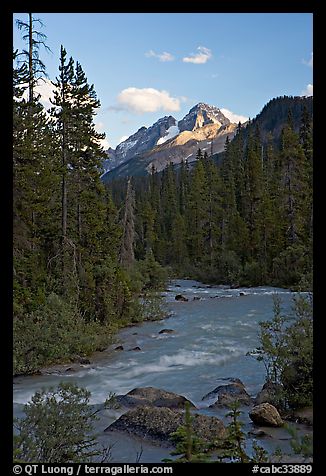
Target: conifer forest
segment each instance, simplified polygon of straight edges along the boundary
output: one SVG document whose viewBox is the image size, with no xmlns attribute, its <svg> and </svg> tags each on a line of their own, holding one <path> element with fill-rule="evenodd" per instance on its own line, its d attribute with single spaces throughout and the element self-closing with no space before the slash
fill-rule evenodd
<svg viewBox="0 0 326 476">
<path fill-rule="evenodd" d="M 172 283 L 198 282 L 207 289 L 283 289 L 299 295 L 294 312 L 296 320 L 286 321 L 278 305 L 274 303 L 274 320 L 256 324 L 257 344 L 256 359 L 266 365 L 266 383 L 273 386 L 273 397 L 262 405 L 274 404 L 284 420 L 297 409 L 312 406 L 312 315 L 311 310 L 313 255 L 313 120 L 312 97 L 283 95 L 270 99 L 256 117 L 243 123 L 238 122 L 232 135 L 226 137 L 223 149 L 218 153 L 198 145 L 195 160 L 189 162 L 186 156 L 177 163 L 169 162 L 159 171 L 154 164 L 141 174 L 103 177 L 103 162 L 109 158 L 101 142 L 106 136 L 96 128 L 95 119 L 102 102 L 81 63 L 63 46 L 53 53 L 57 60 L 57 76 L 52 81 L 54 94 L 49 107 L 45 107 L 36 86 L 46 78 L 47 38 L 42 21 L 37 15 L 25 13 L 25 21 L 17 20 L 16 25 L 25 43 L 25 49 L 13 50 L 13 377 L 34 375 L 46 367 L 74 362 L 87 363 L 96 352 L 103 352 L 115 343 L 120 331 L 130 327 L 140 333 L 139 326 L 156 323 L 167 317 L 164 294 Z M 53 453 L 46 446 L 46 435 L 40 450 L 31 405 L 22 421 L 14 449 L 17 462 L 85 462 L 100 458 L 98 451 L 90 451 L 94 442 L 89 435 L 92 416 L 87 409 L 89 394 L 84 390 L 63 385 L 57 388 L 63 400 L 79 401 L 80 411 L 65 417 L 72 427 L 84 411 L 89 424 L 79 441 L 67 438 L 70 449 Z M 258 447 L 249 455 L 243 446 L 244 436 L 237 405 L 231 407 L 227 444 L 221 447 L 213 440 L 208 444 L 199 418 L 190 416 L 191 405 L 185 406 L 185 423 L 172 433 L 181 462 L 205 462 L 211 451 L 218 449 L 219 462 L 268 462 L 266 451 Z M 34 396 L 33 405 L 50 409 L 55 400 L 41 393 Z M 298 454 L 309 454 L 307 440 L 291 435 Z M 187 301 L 189 297 L 182 288 L 176 299 Z M 58 426 L 58 442 L 67 430 Z M 195 303 L 176 303 L 181 306 L 199 305 L 199 296 Z M 164 325 L 174 327 L 172 318 Z"/>
</svg>

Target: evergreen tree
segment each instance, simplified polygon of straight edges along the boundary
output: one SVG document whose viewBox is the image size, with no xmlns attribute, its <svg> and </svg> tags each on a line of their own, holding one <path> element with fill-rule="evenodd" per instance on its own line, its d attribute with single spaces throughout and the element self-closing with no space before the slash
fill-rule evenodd
<svg viewBox="0 0 326 476">
<path fill-rule="evenodd" d="M 42 27 L 44 26 L 41 20 L 33 17 L 32 13 L 28 13 L 28 23 L 18 19 L 16 20 L 16 24 L 19 29 L 26 32 L 23 36 L 23 40 L 27 42 L 28 46 L 28 50 L 24 50 L 17 55 L 17 58 L 20 57 L 24 58 L 18 62 L 26 64 L 28 75 L 28 88 L 29 94 L 28 101 L 31 105 L 34 100 L 34 89 L 38 79 L 44 77 L 46 74 L 46 70 L 44 62 L 39 58 L 39 51 L 41 44 L 48 52 L 51 49 L 44 43 L 47 38 L 45 34 L 34 29 L 35 22 L 37 23 Z"/>
<path fill-rule="evenodd" d="M 280 158 L 281 160 L 282 178 L 281 188 L 282 187 L 284 217 L 286 224 L 286 236 L 287 244 L 291 245 L 304 238 L 304 220 L 307 216 L 309 209 L 307 210 L 309 191 L 308 193 L 307 173 L 308 171 L 306 158 L 298 137 L 293 128 L 293 119 L 291 114 L 289 114 L 288 122 L 282 132 L 281 153 Z"/>
<path fill-rule="evenodd" d="M 162 178 L 161 193 L 161 214 L 162 212 L 161 221 L 162 225 L 161 230 L 161 236 L 160 238 L 163 243 L 165 251 L 165 257 L 166 263 L 171 263 L 172 259 L 171 252 L 171 243 L 173 232 L 173 225 L 177 212 L 178 205 L 177 201 L 176 180 L 176 176 L 173 163 L 170 163 L 164 171 Z"/>
<path fill-rule="evenodd" d="M 135 196 L 133 188 L 131 182 L 131 178 L 128 179 L 124 213 L 122 224 L 123 233 L 120 252 L 120 262 L 123 266 L 127 268 L 131 267 L 134 262 L 134 252 L 135 230 L 134 214 L 135 212 Z"/>
<path fill-rule="evenodd" d="M 220 251 L 221 237 L 221 229 L 220 224 L 222 221 L 222 198 L 221 194 L 222 186 L 222 182 L 217 167 L 211 158 L 206 158 L 206 176 L 207 198 L 207 244 L 206 249 L 209 266 L 212 270 L 217 253 Z"/>
<path fill-rule="evenodd" d="M 207 230 L 206 227 L 208 219 L 207 214 L 207 191 L 205 169 L 202 160 L 200 160 L 200 153 L 198 152 L 197 156 L 198 160 L 196 162 L 192 172 L 191 181 L 187 211 L 187 231 L 189 255 L 190 259 L 193 264 L 198 265 L 203 257 L 203 251 L 206 247 Z"/>
</svg>

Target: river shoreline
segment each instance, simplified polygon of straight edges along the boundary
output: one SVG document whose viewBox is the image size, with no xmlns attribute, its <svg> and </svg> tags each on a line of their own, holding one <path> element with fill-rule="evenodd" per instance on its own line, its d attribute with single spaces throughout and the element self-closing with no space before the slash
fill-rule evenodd
<svg viewBox="0 0 326 476">
<path fill-rule="evenodd" d="M 40 375 L 14 377 L 14 398 L 16 410 L 20 413 L 22 406 L 37 389 L 56 385 L 62 381 L 71 382 L 89 389 L 92 395 L 91 404 L 101 407 L 109 394 L 124 395 L 138 387 L 153 387 L 182 395 L 194 403 L 199 414 L 215 416 L 227 422 L 227 409 L 210 408 L 201 398 L 230 378 L 238 378 L 242 380 L 250 396 L 254 398 L 261 389 L 265 379 L 263 366 L 252 357 L 246 357 L 246 353 L 257 345 L 257 329 L 259 320 L 272 318 L 273 294 L 278 293 L 283 298 L 286 308 L 290 308 L 293 293 L 285 289 L 264 287 L 232 289 L 226 286 L 213 286 L 190 280 L 172 280 L 163 294 L 169 316 L 157 321 L 147 321 L 122 328 L 117 332 L 115 341 L 103 351 L 93 353 L 89 358 L 90 364 L 73 363 L 69 362 L 43 367 Z M 290 451 L 290 436 L 283 429 L 269 429 L 265 438 L 258 438 L 269 452 L 280 444 L 284 453 Z M 127 409 L 117 412 L 101 409 L 100 420 L 97 426 L 101 441 L 108 441 L 108 435 L 101 433 Z M 114 461 L 133 462 L 132 449 L 138 440 L 114 433 L 109 434 L 119 441 L 124 441 L 129 455 L 125 456 L 119 450 L 114 457 Z M 169 452 L 151 443 L 147 444 L 143 462 L 159 462 L 164 457 L 169 457 Z M 253 436 L 248 433 L 255 428 L 248 415 L 249 407 L 241 407 L 248 446 L 252 445 Z M 311 433 L 312 428 L 304 424 L 295 424 L 300 433 Z M 188 301 L 175 301 L 176 294 L 184 295 Z M 171 332 L 161 333 L 168 328 Z"/>
</svg>

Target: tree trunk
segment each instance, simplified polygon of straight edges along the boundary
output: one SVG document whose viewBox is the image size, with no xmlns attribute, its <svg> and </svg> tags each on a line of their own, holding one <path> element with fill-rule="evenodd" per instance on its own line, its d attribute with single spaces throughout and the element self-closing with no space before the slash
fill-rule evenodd
<svg viewBox="0 0 326 476">
<path fill-rule="evenodd" d="M 33 99 L 33 22 L 32 13 L 29 13 L 29 102 L 32 103 Z"/>
</svg>

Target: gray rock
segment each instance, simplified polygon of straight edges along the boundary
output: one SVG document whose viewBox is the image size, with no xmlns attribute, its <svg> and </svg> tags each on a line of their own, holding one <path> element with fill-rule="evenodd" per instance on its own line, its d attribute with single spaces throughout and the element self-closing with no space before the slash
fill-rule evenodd
<svg viewBox="0 0 326 476">
<path fill-rule="evenodd" d="M 196 296 L 192 298 L 194 299 L 192 300 L 201 300 L 201 297 Z"/>
<path fill-rule="evenodd" d="M 173 329 L 163 329 L 159 331 L 159 334 L 169 334 L 175 332 Z"/>
<path fill-rule="evenodd" d="M 193 131 L 205 125 L 210 124 L 218 123 L 221 125 L 230 125 L 230 120 L 224 116 L 222 112 L 218 108 L 202 103 L 200 103 L 191 108 L 189 112 L 183 119 L 178 122 L 178 126 L 181 132 L 186 130 L 189 131 Z"/>
<path fill-rule="evenodd" d="M 128 350 L 132 351 L 141 351 L 141 348 L 138 346 L 135 347 L 131 349 Z"/>
<path fill-rule="evenodd" d="M 266 426 L 279 427 L 283 426 L 283 421 L 277 409 L 272 405 L 268 403 L 264 403 L 255 406 L 249 413 L 249 416 L 254 423 L 258 425 Z"/>
<path fill-rule="evenodd" d="M 185 301 L 183 302 L 189 301 L 187 300 L 189 299 L 184 296 L 180 294 L 175 296 L 175 300 L 180 301 Z"/>
<path fill-rule="evenodd" d="M 123 406 L 130 407 L 151 406 L 158 407 L 164 407 L 176 409 L 176 408 L 183 409 L 186 402 L 190 402 L 189 403 L 191 407 L 195 408 L 195 406 L 185 397 L 172 392 L 167 391 L 153 387 L 144 387 L 140 388 L 136 388 L 132 390 L 125 395 L 120 395 L 116 396 L 116 399 L 119 404 Z"/>
<path fill-rule="evenodd" d="M 243 383 L 238 379 L 229 379 L 230 383 L 216 387 L 214 390 L 205 395 L 202 399 L 203 400 L 211 399 L 216 397 L 216 401 L 210 405 L 210 408 L 220 407 L 221 406 L 227 406 L 231 403 L 237 401 L 243 405 L 249 405 L 253 402 L 250 396 L 247 392 Z"/>
<path fill-rule="evenodd" d="M 180 411 L 167 408 L 143 407 L 128 411 L 112 424 L 104 430 L 105 432 L 114 431 L 120 431 L 135 435 L 148 439 L 172 444 L 171 433 L 175 432 L 179 426 L 184 424 L 184 413 Z M 215 417 L 196 414 L 193 417 L 193 426 L 196 436 L 197 436 L 208 442 L 218 438 L 225 438 L 226 431 L 222 421 Z"/>
<path fill-rule="evenodd" d="M 113 350 L 120 351 L 124 350 L 124 347 L 121 345 L 118 346 Z"/>
<path fill-rule="evenodd" d="M 116 149 L 109 148 L 107 151 L 108 159 L 104 164 L 105 171 L 111 170 L 120 165 L 126 162 L 131 158 L 142 153 L 149 151 L 156 145 L 158 140 L 166 135 L 167 130 L 172 126 L 176 125 L 176 119 L 171 116 L 166 116 L 161 118 L 150 127 L 146 128 L 145 126 L 141 127 L 138 131 L 119 144 Z"/>
<path fill-rule="evenodd" d="M 263 385 L 262 389 L 257 395 L 255 399 L 255 403 L 256 405 L 264 403 L 269 403 L 274 404 L 276 395 L 281 389 L 281 385 L 275 384 L 271 382 L 267 382 Z"/>
</svg>

